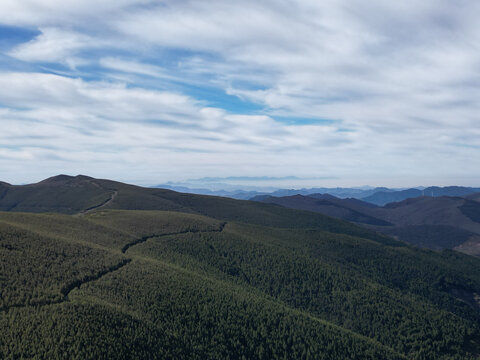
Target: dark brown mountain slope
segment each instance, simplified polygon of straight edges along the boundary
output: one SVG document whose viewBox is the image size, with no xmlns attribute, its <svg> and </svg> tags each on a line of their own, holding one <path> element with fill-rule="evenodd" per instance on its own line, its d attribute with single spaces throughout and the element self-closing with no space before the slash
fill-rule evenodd
<svg viewBox="0 0 480 360">
<path fill-rule="evenodd" d="M 480 202 L 480 193 L 473 193 L 475 194 L 471 194 L 467 196 L 465 196 L 465 198 L 471 200 L 475 201 Z"/>
<path fill-rule="evenodd" d="M 474 255 L 480 255 L 480 202 L 472 200 L 478 198 L 478 194 L 469 196 L 467 200 L 461 197 L 421 197 L 408 199 L 381 207 L 377 207 L 355 199 L 339 199 L 330 195 L 316 194 L 314 198 L 309 196 L 305 197 L 300 195 L 280 198 L 265 197 L 260 201 L 273 203 L 292 208 L 313 211 L 350 221 L 360 224 L 401 240 L 418 246 L 437 250 L 444 249 L 453 249 Z"/>
<path fill-rule="evenodd" d="M 315 194 L 312 196 L 308 196 L 298 195 L 282 197 L 263 197 L 261 201 L 265 203 L 269 203 L 276 204 L 290 208 L 316 212 L 349 221 L 365 224 L 381 226 L 388 226 L 393 225 L 386 221 L 376 218 L 365 213 L 364 208 L 371 208 L 375 206 L 367 203 L 364 206 L 362 201 L 354 199 L 340 199 L 327 194 Z"/>
</svg>

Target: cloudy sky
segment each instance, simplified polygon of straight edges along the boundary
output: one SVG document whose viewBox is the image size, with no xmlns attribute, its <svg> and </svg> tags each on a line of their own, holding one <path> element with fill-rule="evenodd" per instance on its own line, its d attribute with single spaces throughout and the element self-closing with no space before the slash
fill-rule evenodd
<svg viewBox="0 0 480 360">
<path fill-rule="evenodd" d="M 1 0 L 0 5 L 0 180 L 16 184 L 32 182 L 60 173 L 83 174 L 147 185 L 205 177 L 246 177 L 272 179 L 302 180 L 302 185 L 331 186 L 376 185 L 399 186 L 460 184 L 480 186 L 480 1 L 410 0 L 399 1 L 319 0 L 287 1 L 171 0 Z"/>
</svg>

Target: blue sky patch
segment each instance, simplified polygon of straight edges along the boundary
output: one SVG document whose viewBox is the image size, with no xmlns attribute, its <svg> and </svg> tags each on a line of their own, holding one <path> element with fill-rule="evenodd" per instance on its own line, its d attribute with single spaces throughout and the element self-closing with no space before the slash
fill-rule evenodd
<svg viewBox="0 0 480 360">
<path fill-rule="evenodd" d="M 18 27 L 6 26 L 0 24 L 0 49 L 2 52 L 7 51 L 11 48 L 19 44 L 27 42 L 31 40 L 40 34 L 40 31 L 34 29 Z"/>
</svg>

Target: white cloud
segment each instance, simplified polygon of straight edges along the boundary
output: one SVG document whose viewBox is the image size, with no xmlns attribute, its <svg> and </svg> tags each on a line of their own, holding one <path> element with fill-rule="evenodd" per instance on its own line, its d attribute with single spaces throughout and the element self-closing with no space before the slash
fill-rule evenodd
<svg viewBox="0 0 480 360">
<path fill-rule="evenodd" d="M 0 121 L 4 130 L 0 136 L 0 143 L 12 150 L 4 151 L 2 156 L 13 161 L 19 157 L 30 158 L 32 162 L 55 155 L 60 163 L 75 162 L 95 162 L 122 161 L 125 166 L 132 166 L 143 169 L 167 165 L 178 169 L 207 167 L 217 163 L 229 164 L 230 172 L 234 163 L 258 163 L 262 158 L 248 158 L 254 154 L 263 154 L 268 156 L 276 151 L 308 146 L 326 146 L 318 140 L 329 136 L 322 127 L 311 127 L 308 134 L 301 135 L 310 138 L 310 143 L 298 144 L 296 130 L 277 123 L 267 116 L 253 116 L 229 114 L 220 109 L 204 107 L 193 99 L 178 94 L 129 88 L 116 84 L 90 82 L 53 75 L 28 73 L 2 73 L 0 77 L 0 97 L 5 105 L 11 108 L 0 113 Z M 155 173 L 159 170 L 148 170 Z"/>
<path fill-rule="evenodd" d="M 469 1 L 407 1 L 398 2 L 345 0 L 309 1 L 151 1 L 61 1 L 57 0 L 21 1 L 6 0 L 0 3 L 0 23 L 38 27 L 43 31 L 38 37 L 11 50 L 9 55 L 28 62 L 57 62 L 82 69 L 82 61 L 102 66 L 84 76 L 98 81 L 69 78 L 38 74 L 1 74 L 0 102 L 11 108 L 9 124 L 39 121 L 40 125 L 31 128 L 40 133 L 51 126 L 80 139 L 64 156 L 102 160 L 124 157 L 130 164 L 143 158 L 149 169 L 168 166 L 187 176 L 198 177 L 222 171 L 222 175 L 263 175 L 263 170 L 273 175 L 328 175 L 362 178 L 377 183 L 380 176 L 423 178 L 437 176 L 447 180 L 449 173 L 468 178 L 480 164 L 479 120 L 480 70 L 480 27 L 477 20 L 480 4 Z M 233 113 L 222 109 L 222 98 L 212 107 L 202 92 L 207 86 L 259 105 L 263 110 Z M 276 116 L 336 120 L 328 125 L 290 125 L 274 120 Z M 169 87 L 170 82 L 181 83 L 172 91 L 157 91 L 152 89 Z M 125 80 L 126 84 L 101 81 L 112 77 Z M 66 144 L 60 141 L 53 151 L 59 154 Z M 88 53 L 92 48 L 99 52 L 99 60 Z M 19 141 L 4 154 L 12 154 Z M 108 147 L 118 149 L 118 155 L 108 151 Z"/>
<path fill-rule="evenodd" d="M 296 2 L 247 2 L 235 3 L 219 1 L 168 3 L 162 7 L 126 14 L 117 21 L 117 27 L 126 34 L 162 47 L 196 50 L 217 55 L 217 61 L 198 55 L 182 63 L 191 71 L 210 74 L 212 83 L 220 84 L 230 93 L 267 106 L 271 111 L 298 116 L 341 118 L 353 126 L 369 126 L 364 121 L 379 123 L 392 122 L 398 125 L 405 123 L 415 124 L 414 118 L 427 118 L 441 126 L 451 122 L 451 116 L 457 109 L 450 107 L 452 114 L 444 110 L 445 104 L 473 102 L 478 94 L 480 70 L 480 52 L 478 48 L 478 27 L 472 15 L 480 6 L 464 2 L 453 4 L 446 2 L 427 1 L 420 4 L 409 1 L 401 4 L 387 4 L 382 1 L 371 2 L 367 5 L 358 1 Z M 455 85 L 463 83 L 475 81 L 474 89 Z M 250 85 L 264 84 L 262 90 L 252 90 Z M 255 80 L 250 76 L 254 70 L 261 76 Z M 371 105 L 386 105 L 375 108 Z M 235 85 L 243 80 L 243 85 Z"/>
<path fill-rule="evenodd" d="M 104 67 L 122 72 L 144 75 L 161 78 L 171 78 L 161 67 L 141 63 L 136 61 L 131 61 L 117 58 L 109 57 L 104 58 L 100 59 L 100 65 Z"/>
<path fill-rule="evenodd" d="M 16 26 L 52 26 L 61 25 L 69 27 L 73 25 L 85 27 L 92 26 L 92 21 L 105 21 L 106 16 L 115 16 L 120 12 L 132 6 L 147 4 L 156 0 L 86 0 L 79 1 L 75 0 L 2 0 L 0 3 L 0 23 Z M 85 20 L 91 21 L 85 24 Z"/>
<path fill-rule="evenodd" d="M 441 148 L 446 143 L 458 140 L 463 131 L 452 132 L 448 138 L 438 139 L 440 131 L 433 129 L 429 132 L 409 134 L 407 143 L 400 144 L 393 134 L 377 138 L 374 131 L 366 131 L 339 133 L 336 126 L 297 125 L 283 125 L 266 116 L 230 114 L 218 108 L 209 108 L 188 97 L 172 93 L 127 88 L 118 84 L 91 82 L 47 74 L 3 73 L 0 77 L 0 97 L 9 110 L 0 111 L 0 121 L 2 125 L 0 161 L 7 167 L 15 168 L 33 166 L 39 163 L 58 171 L 84 172 L 103 177 L 108 176 L 133 181 L 141 174 L 147 179 L 167 180 L 218 172 L 218 167 L 222 167 L 222 173 L 230 175 L 242 174 L 255 175 L 261 169 L 271 175 L 282 175 L 287 170 L 302 176 L 346 176 L 354 170 L 362 180 L 362 172 L 392 171 L 401 164 L 404 169 L 414 169 L 431 156 L 445 156 L 444 164 L 459 170 L 458 158 L 468 156 L 469 149 L 458 148 L 455 155 L 442 153 Z M 477 141 L 478 132 L 471 134 L 471 141 Z M 406 160 L 413 152 L 418 152 L 418 156 Z M 379 148 L 383 154 L 378 158 Z"/>
<path fill-rule="evenodd" d="M 29 42 L 21 44 L 8 52 L 8 55 L 21 60 L 31 62 L 65 62 L 73 66 L 85 62 L 74 58 L 76 53 L 87 48 L 99 47 L 101 44 L 88 36 L 70 31 L 66 31 L 55 28 L 40 28 L 41 34 Z"/>
</svg>

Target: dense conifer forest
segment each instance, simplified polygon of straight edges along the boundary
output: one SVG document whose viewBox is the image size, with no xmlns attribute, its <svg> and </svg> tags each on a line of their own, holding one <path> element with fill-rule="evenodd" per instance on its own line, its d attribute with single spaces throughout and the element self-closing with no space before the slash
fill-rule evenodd
<svg viewBox="0 0 480 360">
<path fill-rule="evenodd" d="M 438 252 L 416 248 L 347 222 L 308 212 L 284 209 L 279 206 L 211 197 L 201 197 L 165 192 L 160 200 L 161 206 L 153 201 L 158 195 L 144 195 L 151 200 L 149 207 L 169 207 L 169 210 L 115 210 L 109 208 L 137 208 L 134 197 L 116 189 L 116 200 L 93 209 L 84 208 L 74 214 L 10 212 L 0 212 L 0 359 L 69 359 L 346 359 L 478 359 L 480 355 L 480 259 L 452 251 Z M 100 195 L 101 205 L 109 197 Z"/>
</svg>

